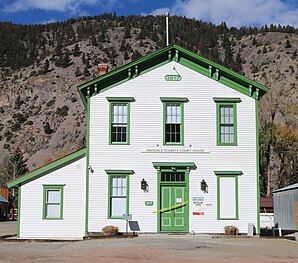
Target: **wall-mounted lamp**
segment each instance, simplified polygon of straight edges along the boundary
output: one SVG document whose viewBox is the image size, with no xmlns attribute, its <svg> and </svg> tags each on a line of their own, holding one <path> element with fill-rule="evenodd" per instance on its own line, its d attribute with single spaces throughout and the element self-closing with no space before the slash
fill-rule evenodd
<svg viewBox="0 0 298 263">
<path fill-rule="evenodd" d="M 171 168 L 174 172 L 178 170 L 177 169 L 176 167 L 171 167 Z"/>
<path fill-rule="evenodd" d="M 148 192 L 148 185 L 145 179 L 142 179 L 141 184 L 141 188 L 144 192 Z"/>
<path fill-rule="evenodd" d="M 208 186 L 204 179 L 201 181 L 201 189 L 204 193 L 208 193 Z"/>
<path fill-rule="evenodd" d="M 94 173 L 94 171 L 92 167 L 91 166 L 90 164 L 89 166 L 88 170 L 89 169 L 91 173 Z"/>
</svg>

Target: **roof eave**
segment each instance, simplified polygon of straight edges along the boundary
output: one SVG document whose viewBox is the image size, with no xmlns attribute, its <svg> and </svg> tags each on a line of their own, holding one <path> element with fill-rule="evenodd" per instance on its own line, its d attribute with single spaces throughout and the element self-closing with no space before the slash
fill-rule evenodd
<svg viewBox="0 0 298 263">
<path fill-rule="evenodd" d="M 86 154 L 86 149 L 83 149 L 68 155 L 49 164 L 33 171 L 19 177 L 13 180 L 8 182 L 7 185 L 9 188 L 13 187 L 18 186 L 28 181 L 33 180 L 50 172 L 62 166 L 70 163 L 80 158 L 84 155 Z"/>
</svg>

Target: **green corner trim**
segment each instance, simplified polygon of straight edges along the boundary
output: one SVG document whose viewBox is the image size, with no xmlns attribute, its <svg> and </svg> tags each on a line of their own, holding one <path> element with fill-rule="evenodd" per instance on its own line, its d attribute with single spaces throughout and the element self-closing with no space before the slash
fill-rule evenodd
<svg viewBox="0 0 298 263">
<path fill-rule="evenodd" d="M 189 101 L 188 98 L 174 97 L 160 97 L 160 100 L 163 102 L 187 102 Z"/>
<path fill-rule="evenodd" d="M 216 102 L 216 142 L 217 146 L 237 146 L 238 144 L 238 138 L 237 119 L 237 104 L 234 102 L 227 102 L 226 100 L 223 102 Z M 221 142 L 221 124 L 220 107 L 223 106 L 232 106 L 233 108 L 233 125 L 234 135 L 233 142 Z"/>
<path fill-rule="evenodd" d="M 214 171 L 214 173 L 218 176 L 234 176 L 241 175 L 244 173 L 241 171 Z"/>
<path fill-rule="evenodd" d="M 239 220 L 239 207 L 238 188 L 238 176 L 237 176 L 239 172 L 237 170 L 236 174 L 237 173 L 236 175 L 234 170 L 234 172 L 230 172 L 230 175 L 226 174 L 226 171 L 222 172 L 219 173 L 221 174 L 217 174 L 217 220 Z M 235 213 L 235 217 L 227 218 L 225 218 L 221 217 L 220 212 L 220 195 L 221 197 L 220 190 L 220 178 L 223 177 L 231 177 L 235 178 L 235 209 L 236 209 Z M 241 173 L 242 175 L 242 172 Z"/>
<path fill-rule="evenodd" d="M 86 154 L 86 149 L 83 149 L 64 157 L 49 164 L 19 177 L 14 180 L 7 183 L 7 185 L 9 188 L 23 183 L 27 181 L 32 180 L 40 176 L 42 176 L 62 166 L 72 162 L 80 158 L 84 155 Z"/>
<path fill-rule="evenodd" d="M 119 177 L 125 177 L 126 179 L 126 214 L 129 214 L 129 209 L 130 199 L 129 194 L 130 196 L 130 175 L 134 173 L 134 171 L 132 170 L 105 170 L 108 175 L 108 213 L 107 218 L 110 219 L 122 219 L 122 216 L 111 216 L 111 178 L 114 177 L 118 176 Z"/>
<path fill-rule="evenodd" d="M 135 173 L 134 170 L 105 170 L 106 173 L 110 175 L 111 173 L 111 175 L 115 174 L 120 175 L 128 175 L 128 174 L 130 175 Z"/>
<path fill-rule="evenodd" d="M 173 44 L 145 56 L 116 69 L 106 74 L 78 86 L 77 88 L 86 108 L 86 98 L 88 94 L 92 96 L 130 80 L 165 64 L 174 61 L 221 83 L 246 95 L 258 100 L 268 91 L 268 88 L 247 78 L 220 65 L 200 56 L 177 45 Z M 177 53 L 179 53 L 179 58 L 177 61 Z"/>
<path fill-rule="evenodd" d="M 155 168 L 158 169 L 163 167 L 167 168 L 171 167 L 188 168 L 195 167 L 195 163 L 193 162 L 154 162 L 152 163 Z"/>
<path fill-rule="evenodd" d="M 233 98 L 217 97 L 213 97 L 213 100 L 216 102 L 229 102 L 240 103 L 241 101 L 241 99 L 239 98 Z"/>
<path fill-rule="evenodd" d="M 256 164 L 257 188 L 257 234 L 261 235 L 260 234 L 260 180 L 259 161 L 259 127 L 258 108 L 258 102 L 259 101 L 255 100 L 255 112 L 256 130 Z"/>
<path fill-rule="evenodd" d="M 18 217 L 17 221 L 18 219 L 17 226 L 17 238 L 20 238 L 20 234 L 21 218 L 21 186 L 19 186 L 18 189 Z"/>
<path fill-rule="evenodd" d="M 90 97 L 87 97 L 87 122 L 86 141 L 86 170 L 85 189 L 85 196 L 86 194 L 85 201 L 85 234 L 87 234 L 89 227 L 89 170 L 90 150 L 90 116 L 91 112 L 90 111 L 91 107 L 90 103 L 91 103 Z"/>
<path fill-rule="evenodd" d="M 110 102 L 133 102 L 135 101 L 134 97 L 106 97 L 106 99 Z"/>
<path fill-rule="evenodd" d="M 42 215 L 42 219 L 47 220 L 63 220 L 63 209 L 64 203 L 63 205 L 64 191 L 64 185 L 43 185 L 43 204 Z M 47 204 L 46 206 L 47 200 L 47 191 L 49 190 L 60 190 L 60 216 L 58 217 L 47 217 L 46 212 Z"/>
</svg>

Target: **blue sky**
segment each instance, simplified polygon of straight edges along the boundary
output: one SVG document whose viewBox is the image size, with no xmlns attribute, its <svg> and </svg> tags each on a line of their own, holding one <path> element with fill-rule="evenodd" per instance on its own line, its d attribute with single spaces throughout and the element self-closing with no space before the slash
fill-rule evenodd
<svg viewBox="0 0 298 263">
<path fill-rule="evenodd" d="M 61 21 L 69 18 L 87 15 L 94 15 L 104 13 L 113 13 L 115 10 L 117 15 L 145 14 L 159 15 L 168 12 L 172 15 L 179 15 L 199 19 L 217 24 L 226 21 L 229 26 L 234 26 L 239 27 L 244 25 L 261 26 L 265 24 L 280 24 L 285 25 L 289 24 L 298 28 L 298 0 L 160 0 L 156 1 L 150 0 L 0 0 L 0 21 L 10 21 L 16 23 L 29 24 L 44 23 L 56 21 Z"/>
</svg>

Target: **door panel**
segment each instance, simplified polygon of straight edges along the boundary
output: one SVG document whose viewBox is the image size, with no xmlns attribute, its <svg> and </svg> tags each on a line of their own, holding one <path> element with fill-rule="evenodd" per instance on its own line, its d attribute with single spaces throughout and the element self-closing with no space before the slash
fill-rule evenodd
<svg viewBox="0 0 298 263">
<path fill-rule="evenodd" d="M 187 217 L 188 209 L 186 209 L 188 204 L 175 208 L 171 208 L 171 207 L 181 203 L 185 202 L 186 190 L 186 186 L 161 186 L 161 209 L 170 208 L 165 211 L 160 213 L 161 221 L 160 219 L 161 224 L 160 229 L 162 231 L 188 231 L 188 226 Z"/>
</svg>

